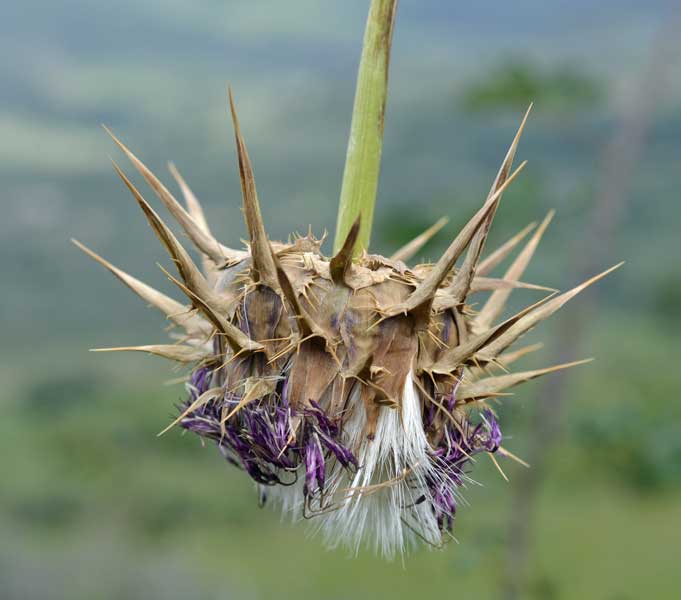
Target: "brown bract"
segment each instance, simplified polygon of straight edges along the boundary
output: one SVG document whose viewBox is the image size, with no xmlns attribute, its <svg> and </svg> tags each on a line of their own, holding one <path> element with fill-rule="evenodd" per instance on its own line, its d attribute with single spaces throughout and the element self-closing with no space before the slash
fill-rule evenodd
<svg viewBox="0 0 681 600">
<path fill-rule="evenodd" d="M 310 232 L 287 243 L 269 241 L 262 216 L 251 162 L 239 125 L 231 92 L 229 100 L 234 126 L 244 214 L 249 237 L 247 249 L 236 250 L 215 241 L 199 202 L 175 167 L 170 167 L 186 202 L 186 209 L 147 167 L 117 138 L 110 134 L 201 254 L 201 271 L 170 229 L 121 170 L 114 165 L 169 254 L 180 278 L 169 275 L 186 297 L 187 305 L 173 300 L 118 269 L 81 244 L 75 243 L 150 304 L 163 312 L 181 332 L 177 344 L 113 348 L 107 350 L 134 350 L 158 355 L 183 363 L 209 363 L 222 371 L 223 390 L 241 399 L 234 409 L 224 415 L 223 424 L 248 403 L 266 401 L 278 381 L 287 380 L 289 402 L 296 412 L 317 402 L 340 425 L 358 411 L 365 411 L 365 439 L 373 439 L 380 407 L 400 410 L 407 377 L 412 375 L 423 410 L 435 408 L 436 415 L 427 433 L 434 441 L 439 434 L 438 423 L 457 419 L 457 414 L 524 381 L 580 362 L 513 374 L 491 375 L 490 368 L 506 369 L 516 359 L 535 348 L 507 351 L 510 345 L 609 270 L 564 294 L 553 296 L 551 288 L 519 282 L 551 219 L 551 212 L 500 279 L 488 276 L 534 228 L 533 223 L 483 259 L 490 228 L 504 192 L 526 163 L 511 171 L 526 114 L 489 192 L 481 206 L 435 263 L 408 267 L 408 262 L 447 221 L 443 219 L 389 258 L 365 253 L 353 259 L 360 222 L 358 218 L 337 255 L 328 257 L 321 253 L 321 243 Z M 514 288 L 528 293 L 549 292 L 538 303 L 535 298 L 526 309 L 496 324 Z M 477 311 L 470 301 L 471 294 L 492 292 Z M 453 397 L 454 410 L 446 408 L 441 399 Z"/>
</svg>

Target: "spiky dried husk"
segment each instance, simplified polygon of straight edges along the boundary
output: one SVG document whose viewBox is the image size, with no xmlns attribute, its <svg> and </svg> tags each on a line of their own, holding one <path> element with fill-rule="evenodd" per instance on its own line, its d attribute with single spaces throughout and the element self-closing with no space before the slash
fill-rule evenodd
<svg viewBox="0 0 681 600">
<path fill-rule="evenodd" d="M 246 251 L 233 250 L 214 240 L 200 205 L 176 169 L 171 167 L 186 199 L 186 210 L 165 187 L 121 142 L 114 138 L 202 254 L 202 273 L 171 231 L 117 166 L 116 168 L 175 263 L 181 280 L 170 276 L 190 301 L 188 307 L 156 291 L 79 245 L 140 296 L 164 312 L 183 332 L 175 344 L 108 349 L 144 351 L 194 365 L 187 385 L 189 394 L 173 423 L 213 441 L 228 461 L 246 471 L 259 487 L 261 499 L 275 498 L 292 517 L 313 517 L 331 545 L 346 544 L 355 549 L 364 541 L 389 557 L 419 539 L 438 547 L 450 532 L 473 456 L 480 453 L 513 455 L 501 448 L 501 430 L 487 402 L 518 383 L 577 363 L 511 374 L 492 376 L 491 368 L 504 368 L 534 347 L 507 352 L 508 348 L 534 326 L 599 277 L 560 295 L 551 295 L 495 326 L 513 288 L 548 289 L 519 282 L 551 217 L 539 227 L 501 280 L 485 276 L 531 232 L 532 224 L 481 261 L 481 254 L 502 193 L 514 177 L 510 171 L 524 119 L 486 200 L 437 263 L 409 267 L 404 263 L 445 223 L 439 222 L 389 259 L 364 253 L 356 262 L 351 259 L 359 222 L 352 228 L 342 249 L 333 258 L 322 255 L 321 242 L 309 234 L 287 243 L 271 243 L 265 233 L 250 162 L 230 96 L 235 129 L 245 215 L 250 241 Z M 469 297 L 479 291 L 493 292 L 477 313 L 469 304 Z M 466 252 L 460 267 L 454 264 Z"/>
</svg>

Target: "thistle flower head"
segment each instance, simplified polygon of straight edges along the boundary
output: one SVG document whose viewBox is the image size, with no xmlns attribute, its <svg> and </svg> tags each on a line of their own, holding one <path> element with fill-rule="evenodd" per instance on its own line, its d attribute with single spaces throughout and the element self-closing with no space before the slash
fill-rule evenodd
<svg viewBox="0 0 681 600">
<path fill-rule="evenodd" d="M 484 244 L 504 191 L 524 165 L 511 171 L 524 119 L 486 199 L 436 263 L 408 266 L 407 262 L 442 225 L 442 221 L 389 258 L 365 253 L 352 259 L 360 222 L 356 220 L 339 251 L 329 258 L 321 252 L 322 241 L 309 234 L 285 243 L 269 241 L 262 218 L 251 164 L 231 98 L 244 212 L 249 239 L 244 251 L 230 248 L 214 239 L 201 206 L 175 167 L 170 168 L 184 196 L 186 209 L 120 140 L 113 138 L 201 254 L 200 269 L 174 234 L 117 165 L 113 165 L 169 254 L 180 277 L 168 274 L 185 298 L 184 303 L 171 299 L 117 268 L 80 244 L 76 243 L 146 301 L 162 311 L 176 327 L 172 344 L 107 349 L 142 351 L 190 365 L 186 398 L 172 424 L 213 441 L 228 462 L 243 470 L 257 485 L 261 502 L 274 501 L 294 517 L 309 517 L 323 532 L 330 545 L 344 544 L 356 549 L 363 541 L 389 557 L 419 540 L 439 546 L 452 530 L 462 490 L 470 479 L 473 457 L 479 454 L 514 456 L 503 448 L 503 435 L 489 402 L 519 383 L 578 363 L 513 373 L 507 370 L 516 359 L 537 347 L 510 349 L 524 334 L 603 274 L 561 294 L 520 280 L 551 218 L 550 214 L 538 228 L 532 224 L 483 259 Z M 512 289 L 546 290 L 550 294 L 509 318 L 498 322 Z M 501 279 L 487 275 L 535 230 Z M 479 310 L 472 309 L 470 297 L 481 292 L 492 292 Z"/>
</svg>

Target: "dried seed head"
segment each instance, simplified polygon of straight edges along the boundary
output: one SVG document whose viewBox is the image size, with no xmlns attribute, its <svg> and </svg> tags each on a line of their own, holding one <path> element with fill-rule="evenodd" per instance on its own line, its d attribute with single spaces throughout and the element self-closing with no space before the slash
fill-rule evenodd
<svg viewBox="0 0 681 600">
<path fill-rule="evenodd" d="M 410 268 L 405 264 L 447 221 L 441 220 L 389 259 L 365 253 L 353 261 L 353 250 L 360 225 L 357 220 L 339 252 L 329 259 L 320 252 L 321 241 L 309 234 L 286 244 L 269 241 L 262 218 L 252 168 L 230 94 L 249 247 L 244 251 L 230 249 L 214 240 L 201 206 L 179 173 L 171 166 L 188 206 L 185 210 L 161 182 L 114 136 L 116 141 L 202 255 L 203 274 L 168 227 L 118 167 L 114 165 L 169 254 L 182 280 L 169 275 L 190 301 L 186 307 L 121 271 L 81 244 L 77 245 L 185 331 L 178 344 L 103 349 L 142 351 L 194 366 L 187 384 L 188 396 L 173 424 L 212 440 L 227 460 L 245 471 L 260 487 L 260 500 L 271 498 L 295 516 L 314 517 L 331 545 L 346 544 L 355 549 L 364 541 L 388 557 L 420 539 L 438 547 L 450 533 L 472 458 L 479 453 L 514 455 L 501 447 L 503 433 L 485 400 L 505 395 L 508 389 L 529 379 L 585 361 L 525 372 L 491 375 L 490 368 L 506 368 L 537 346 L 506 351 L 521 336 L 602 275 L 558 296 L 548 296 L 499 324 L 495 324 L 513 290 L 553 290 L 519 282 L 553 214 L 545 219 L 501 279 L 486 277 L 535 226 L 531 225 L 483 259 L 484 246 L 502 194 L 525 164 L 510 174 L 525 116 L 485 202 L 457 236 L 437 263 Z M 478 314 L 466 303 L 471 293 L 493 292 Z M 466 252 L 460 268 L 454 264 Z"/>
</svg>

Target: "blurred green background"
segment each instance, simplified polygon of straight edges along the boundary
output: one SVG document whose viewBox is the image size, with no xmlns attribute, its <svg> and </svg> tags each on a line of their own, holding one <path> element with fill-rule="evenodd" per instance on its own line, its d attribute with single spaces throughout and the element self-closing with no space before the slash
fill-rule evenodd
<svg viewBox="0 0 681 600">
<path fill-rule="evenodd" d="M 107 155 L 122 159 L 98 125 L 105 122 L 160 176 L 173 159 L 203 202 L 215 232 L 233 246 L 244 236 L 232 134 L 226 113 L 225 84 L 232 83 L 255 170 L 266 224 L 273 238 L 285 238 L 290 231 L 333 230 L 367 1 L 182 0 L 26 0 L 3 3 L 0 21 L 0 251 L 3 258 L 0 301 L 0 597 L 4 599 L 222 598 L 594 598 L 612 600 L 678 597 L 681 575 L 678 564 L 681 500 L 680 303 L 681 47 L 673 1 L 486 2 L 401 1 L 395 35 L 383 166 L 372 249 L 388 254 L 444 214 L 452 222 L 420 256 L 433 259 L 483 199 L 528 102 L 536 102 L 518 154 L 531 164 L 503 199 L 491 238 L 495 244 L 554 207 L 558 213 L 525 279 L 564 289 L 622 259 L 628 265 L 572 303 L 535 337 L 546 342 L 544 356 L 524 359 L 527 368 L 594 355 L 597 361 L 564 377 L 524 386 L 500 408 L 509 449 L 533 462 L 532 471 L 506 462 L 507 484 L 487 461 L 480 461 L 456 524 L 457 543 L 440 552 L 422 549 L 400 562 L 325 550 L 319 541 L 267 509 L 258 509 L 250 481 L 197 441 L 176 431 L 157 439 L 183 393 L 180 386 L 161 384 L 182 374 L 152 357 L 88 354 L 88 347 L 164 342 L 163 320 L 67 242 L 72 235 L 146 282 L 173 293 L 156 263 L 169 263 L 133 201 L 113 173 Z M 518 292 L 517 302 L 535 300 L 531 292 Z"/>
</svg>

